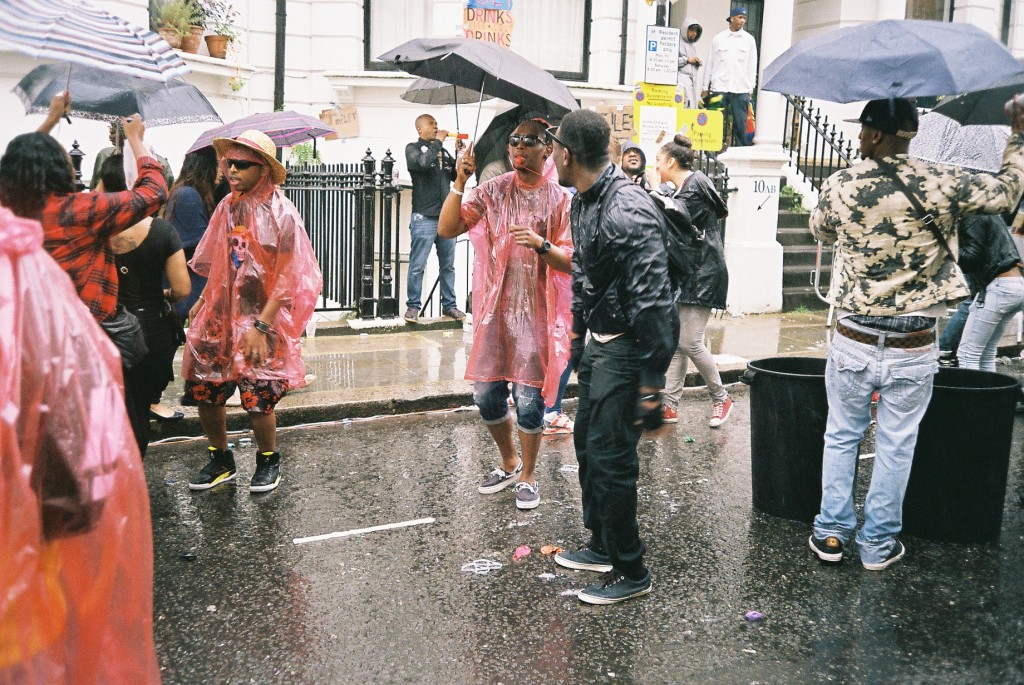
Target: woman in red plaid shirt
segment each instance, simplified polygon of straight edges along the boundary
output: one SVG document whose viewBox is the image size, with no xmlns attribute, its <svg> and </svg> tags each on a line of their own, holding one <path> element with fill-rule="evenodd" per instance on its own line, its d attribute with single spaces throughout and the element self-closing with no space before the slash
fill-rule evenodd
<svg viewBox="0 0 1024 685">
<path fill-rule="evenodd" d="M 117 304 L 118 280 L 114 254 L 109 244 L 110 238 L 158 211 L 166 198 L 167 191 L 161 165 L 152 156 L 143 143 L 145 124 L 137 114 L 123 120 L 126 139 L 137 159 L 139 176 L 131 190 L 113 193 L 75 193 L 75 173 L 68 153 L 49 133 L 71 105 L 69 95 L 54 96 L 45 120 L 37 131 L 14 137 L 0 161 L 0 203 L 19 216 L 40 221 L 44 232 L 44 247 L 71 278 L 80 297 L 99 323 L 114 317 Z M 126 401 L 133 430 L 137 436 L 145 434 L 149 414 L 131 410 L 137 404 L 129 397 Z"/>
</svg>

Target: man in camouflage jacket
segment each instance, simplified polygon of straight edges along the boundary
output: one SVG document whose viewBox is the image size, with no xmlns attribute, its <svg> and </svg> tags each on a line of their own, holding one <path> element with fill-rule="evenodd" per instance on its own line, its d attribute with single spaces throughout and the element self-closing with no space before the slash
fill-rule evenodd
<svg viewBox="0 0 1024 685">
<path fill-rule="evenodd" d="M 872 479 L 865 503 L 865 522 L 856 537 L 862 563 L 867 570 L 880 570 L 904 557 L 905 547 L 897 537 L 902 528 L 902 506 L 921 419 L 931 399 L 933 374 L 937 371 L 936 318 L 944 314 L 947 301 L 968 295 L 967 286 L 950 250 L 957 251 L 956 222 L 964 214 L 1012 211 L 1024 190 L 1024 110 L 1016 110 L 1000 173 L 973 175 L 957 167 L 908 158 L 909 141 L 917 131 L 917 112 L 910 100 L 894 99 L 868 102 L 861 115 L 860 150 L 863 161 L 830 177 L 824 184 L 810 222 L 814 236 L 826 243 L 835 242 L 836 257 L 829 297 L 839 316 L 835 335 L 830 346 L 826 370 L 826 386 L 829 408 L 823 460 L 822 503 L 808 544 L 821 561 L 840 562 L 856 527 L 853 493 L 858 446 L 871 419 L 872 394 L 878 390 L 876 450 Z M 933 231 L 892 175 L 896 173 L 924 210 L 935 218 Z"/>
</svg>

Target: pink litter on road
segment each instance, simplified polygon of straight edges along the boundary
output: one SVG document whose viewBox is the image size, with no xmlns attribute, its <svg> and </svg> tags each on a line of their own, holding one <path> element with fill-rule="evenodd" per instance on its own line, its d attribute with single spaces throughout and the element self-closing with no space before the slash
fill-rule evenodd
<svg viewBox="0 0 1024 685">
<path fill-rule="evenodd" d="M 522 545 L 517 547 L 513 555 L 513 560 L 517 561 L 525 557 L 530 554 L 532 550 L 530 546 L 526 545 Z"/>
</svg>

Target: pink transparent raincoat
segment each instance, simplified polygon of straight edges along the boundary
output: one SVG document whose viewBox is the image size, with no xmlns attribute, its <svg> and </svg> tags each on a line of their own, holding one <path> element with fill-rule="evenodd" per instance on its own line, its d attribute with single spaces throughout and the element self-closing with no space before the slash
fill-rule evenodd
<svg viewBox="0 0 1024 685">
<path fill-rule="evenodd" d="M 321 272 L 298 211 L 267 174 L 250 192 L 240 195 L 233 193 L 218 205 L 190 263 L 195 272 L 209 279 L 203 294 L 204 304 L 189 327 L 183 355 L 183 376 L 188 379 L 223 382 L 243 377 L 258 380 L 287 380 L 292 387 L 302 386 L 305 374 L 299 339 L 315 308 L 322 286 Z M 283 304 L 271 324 L 274 334 L 268 337 L 270 356 L 255 368 L 241 353 L 240 342 L 269 299 L 281 300 Z M 246 157 L 244 148 L 237 147 L 231 154 L 234 158 Z M 250 153 L 255 161 L 261 158 Z"/>
<path fill-rule="evenodd" d="M 20 219 L 0 206 L 0 530 L 0 684 L 109 683 L 159 683 L 160 677 L 152 637 L 152 598 L 153 566 L 149 501 L 141 461 L 124 407 L 120 357 L 79 296 L 69 277 L 42 248 L 42 230 L 38 222 Z"/>
<path fill-rule="evenodd" d="M 537 186 L 530 187 L 519 180 L 516 172 L 509 172 L 482 184 L 468 194 L 461 208 L 463 221 L 470 227 L 469 236 L 475 251 L 473 278 L 473 345 L 467 365 L 466 379 L 476 381 L 505 380 L 540 388 L 547 407 L 556 399 L 560 377 L 569 359 L 570 304 L 572 296 L 570 275 L 550 268 L 533 249 L 517 245 L 509 226 L 526 225 L 550 242 L 572 254 L 569 208 L 571 196 L 546 174 Z"/>
</svg>

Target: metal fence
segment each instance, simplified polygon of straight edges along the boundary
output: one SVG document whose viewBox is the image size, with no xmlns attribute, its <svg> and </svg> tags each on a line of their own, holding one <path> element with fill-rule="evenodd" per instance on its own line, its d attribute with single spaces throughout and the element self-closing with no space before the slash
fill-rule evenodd
<svg viewBox="0 0 1024 685">
<path fill-rule="evenodd" d="M 786 96 L 787 104 L 783 145 L 800 174 L 818 191 L 824 180 L 837 170 L 851 166 L 857 155 L 852 142 L 844 137 L 813 102 L 800 97 Z"/>
<path fill-rule="evenodd" d="M 290 168 L 282 189 L 301 214 L 323 274 L 324 284 L 318 311 L 356 311 L 361 318 L 398 316 L 394 288 L 400 278 L 397 224 L 400 211 L 400 191 L 394 184 L 393 167 L 395 161 L 388 152 L 378 165 L 369 149 L 358 164 L 307 165 Z"/>
</svg>

